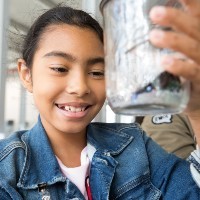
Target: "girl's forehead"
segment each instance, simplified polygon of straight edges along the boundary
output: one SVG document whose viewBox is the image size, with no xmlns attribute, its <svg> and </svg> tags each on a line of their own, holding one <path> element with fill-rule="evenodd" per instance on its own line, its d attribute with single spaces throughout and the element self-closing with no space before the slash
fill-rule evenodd
<svg viewBox="0 0 200 200">
<path fill-rule="evenodd" d="M 96 54 L 97 55 L 103 55 L 103 45 L 98 36 L 94 31 L 89 29 L 90 28 L 82 28 L 75 26 L 67 25 L 63 24 L 65 25 L 56 25 L 48 27 L 45 31 L 40 39 L 38 47 L 38 49 L 41 53 L 45 54 L 46 52 L 55 51 L 59 51 L 87 56 Z"/>
<path fill-rule="evenodd" d="M 88 41 L 94 42 L 95 40 L 98 44 L 99 41 L 99 45 L 103 45 L 97 33 L 95 33 L 95 31 L 89 28 L 79 27 L 74 25 L 62 24 L 59 24 L 55 25 L 51 25 L 46 28 L 42 34 L 40 38 L 39 45 L 43 45 L 46 41 L 48 44 L 48 45 L 52 43 L 53 42 L 62 43 L 67 41 L 69 44 L 73 42 L 74 43 L 78 42 L 81 43 L 85 43 L 86 40 L 88 44 Z"/>
<path fill-rule="evenodd" d="M 68 34 L 68 35 L 72 33 L 72 37 L 75 33 L 88 34 L 90 34 L 95 36 L 99 39 L 100 39 L 94 29 L 88 27 L 84 27 L 73 25 L 61 23 L 62 24 L 55 24 L 47 26 L 44 30 L 42 34 L 43 35 L 45 35 L 45 37 L 51 34 Z"/>
</svg>

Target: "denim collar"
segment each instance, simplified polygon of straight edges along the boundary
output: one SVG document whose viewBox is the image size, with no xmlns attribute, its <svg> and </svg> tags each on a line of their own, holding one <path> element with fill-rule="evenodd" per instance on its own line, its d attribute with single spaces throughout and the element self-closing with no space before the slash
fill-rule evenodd
<svg viewBox="0 0 200 200">
<path fill-rule="evenodd" d="M 45 131 L 43 127 L 41 121 L 39 116 L 38 122 L 32 129 L 23 134 L 22 139 L 24 141 L 26 148 L 26 152 L 24 166 L 18 183 L 18 187 L 26 189 L 33 189 L 38 187 L 38 184 L 42 184 L 44 183 L 50 185 L 60 181 L 63 182 L 67 179 L 62 175 L 62 174 L 55 156 Z"/>
<path fill-rule="evenodd" d="M 45 131 L 39 117 L 38 123 L 30 130 L 25 133 L 22 137 L 22 139 L 26 147 L 26 152 L 24 165 L 18 184 L 18 188 L 30 189 L 38 188 L 38 184 L 44 183 L 48 185 L 51 185 L 57 182 L 65 182 L 66 178 L 63 176 L 51 146 Z M 133 136 L 128 135 L 123 132 L 124 126 L 123 125 L 120 129 L 120 125 L 112 124 L 108 125 L 103 123 L 91 123 L 87 128 L 87 132 L 88 142 L 98 151 L 115 155 L 120 153 L 133 139 Z"/>
<path fill-rule="evenodd" d="M 125 124 L 109 123 L 91 123 L 87 128 L 87 137 L 90 144 L 94 146 L 97 150 L 105 152 L 103 153 L 108 153 L 112 155 L 116 155 L 123 151 L 128 144 L 133 140 L 133 136 L 127 134 L 127 133 L 124 132 L 135 125 L 131 124 L 126 124 L 126 126 L 123 125 Z"/>
</svg>

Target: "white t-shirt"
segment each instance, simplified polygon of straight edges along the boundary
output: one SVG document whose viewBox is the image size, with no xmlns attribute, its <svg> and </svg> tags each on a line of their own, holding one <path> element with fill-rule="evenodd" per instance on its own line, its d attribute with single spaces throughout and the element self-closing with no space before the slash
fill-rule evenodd
<svg viewBox="0 0 200 200">
<path fill-rule="evenodd" d="M 66 167 L 58 157 L 56 157 L 57 159 L 62 172 L 64 175 L 66 177 L 77 186 L 86 199 L 88 199 L 85 184 L 86 177 L 89 175 L 90 161 L 89 157 L 88 156 L 87 149 L 87 145 L 82 151 L 80 156 L 81 166 L 77 167 L 71 168 Z"/>
</svg>

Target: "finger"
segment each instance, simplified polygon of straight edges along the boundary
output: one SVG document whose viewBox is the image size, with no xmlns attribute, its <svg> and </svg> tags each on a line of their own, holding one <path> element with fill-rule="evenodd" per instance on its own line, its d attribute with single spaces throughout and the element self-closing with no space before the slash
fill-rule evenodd
<svg viewBox="0 0 200 200">
<path fill-rule="evenodd" d="M 180 33 L 172 32 L 167 32 L 159 30 L 152 30 L 150 34 L 150 40 L 152 44 L 160 48 L 168 48 L 182 53 L 196 62 L 200 64 L 200 42 L 197 41 L 191 38 L 186 35 Z"/>
<path fill-rule="evenodd" d="M 180 2 L 183 6 L 187 12 L 194 16 L 200 17 L 200 1 L 198 0 L 179 0 Z"/>
<path fill-rule="evenodd" d="M 157 6 L 152 9 L 150 13 L 150 17 L 153 22 L 162 26 L 165 26 L 170 27 L 177 31 L 182 32 L 200 41 L 200 24 L 199 19 L 187 14 L 187 13 L 180 10 L 178 10 L 174 8 L 159 6 Z"/>
<path fill-rule="evenodd" d="M 182 60 L 169 56 L 167 56 L 162 59 L 161 63 L 165 70 L 177 76 L 180 76 L 192 82 L 199 82 L 200 85 L 200 66 L 198 65 L 194 62 L 188 59 L 184 60 Z"/>
</svg>

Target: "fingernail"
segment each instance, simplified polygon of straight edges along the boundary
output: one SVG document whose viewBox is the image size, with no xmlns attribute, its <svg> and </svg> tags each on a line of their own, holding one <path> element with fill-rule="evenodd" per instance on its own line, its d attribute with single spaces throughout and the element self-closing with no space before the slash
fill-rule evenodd
<svg viewBox="0 0 200 200">
<path fill-rule="evenodd" d="M 162 6 L 156 6 L 155 8 L 154 6 L 150 12 L 150 17 L 153 19 L 157 19 L 161 18 L 165 15 L 166 11 L 166 8 Z"/>
<path fill-rule="evenodd" d="M 157 30 L 152 30 L 150 33 L 150 39 L 153 39 L 154 41 L 161 40 L 159 39 L 163 38 L 163 31 Z"/>
<path fill-rule="evenodd" d="M 173 65 L 174 61 L 174 59 L 170 57 L 163 57 L 161 60 L 161 65 L 165 66 L 163 67 L 168 67 L 172 65 Z"/>
</svg>

